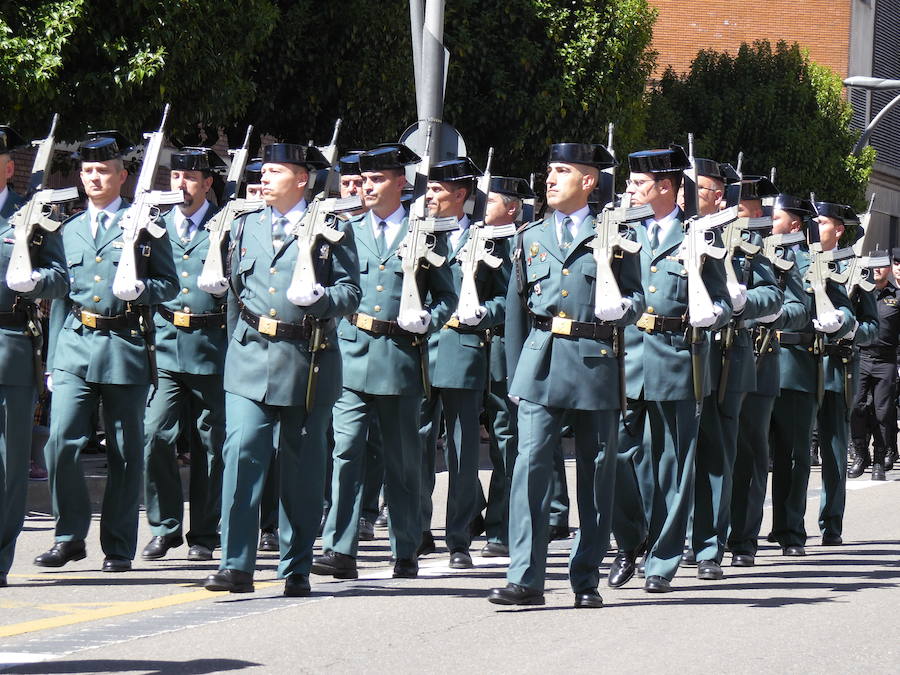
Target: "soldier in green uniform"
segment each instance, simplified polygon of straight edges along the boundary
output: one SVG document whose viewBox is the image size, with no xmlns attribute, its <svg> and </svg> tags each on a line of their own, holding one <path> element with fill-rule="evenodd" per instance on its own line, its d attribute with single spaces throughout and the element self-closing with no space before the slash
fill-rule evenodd
<svg viewBox="0 0 900 675">
<path fill-rule="evenodd" d="M 356 310 L 360 298 L 359 269 L 352 229 L 337 221 L 343 236 L 333 245 L 320 236 L 313 241 L 315 278 L 306 283 L 291 283 L 300 252 L 297 234 L 308 206 L 304 197 L 311 170 L 328 168 L 328 162 L 316 148 L 286 143 L 267 145 L 263 153 L 262 194 L 267 208 L 241 217 L 232 224 L 233 247 L 228 314 L 232 329 L 225 362 L 226 422 L 221 527 L 222 557 L 219 571 L 206 579 L 204 586 L 210 591 L 252 592 L 260 503 L 266 471 L 276 452 L 279 458 L 280 503 L 279 524 L 280 555 L 279 576 L 285 578 L 284 595 L 303 596 L 310 594 L 309 574 L 321 511 L 331 410 L 341 388 L 341 361 L 336 339 L 335 320 Z M 320 372 L 311 408 L 306 406 L 309 377 Z M 322 340 L 314 353 L 309 346 L 312 339 Z"/>
<path fill-rule="evenodd" d="M 436 437 L 442 413 L 446 429 L 444 453 L 448 474 L 448 484 L 445 539 L 450 555 L 449 567 L 463 569 L 474 567 L 468 551 L 472 537 L 469 526 L 477 511 L 479 453 L 480 449 L 480 414 L 489 371 L 490 329 L 503 323 L 510 267 L 507 242 L 495 238 L 492 253 L 504 262 L 494 269 L 483 262 L 476 263 L 475 282 L 477 296 L 470 305 L 459 306 L 449 321 L 429 337 L 431 395 L 424 403 L 420 434 L 424 451 L 422 492 L 423 532 L 428 531 L 432 513 L 432 494 L 435 482 Z M 482 174 L 468 158 L 437 162 L 430 170 L 426 203 L 430 215 L 437 217 L 456 217 L 459 227 L 448 235 L 448 266 L 452 273 L 456 294 L 461 293 L 464 271 L 462 262 L 465 248 L 471 240 L 472 220 L 464 213 L 464 205 L 474 189 L 474 178 Z"/>
<path fill-rule="evenodd" d="M 780 362 L 780 393 L 775 402 L 771 421 L 772 479 L 772 530 L 768 538 L 779 544 L 785 556 L 805 556 L 806 531 L 804 523 L 810 467 L 809 445 L 814 421 L 819 405 L 817 394 L 820 388 L 828 385 L 837 386 L 834 377 L 826 378 L 821 346 L 826 336 L 829 341 L 839 340 L 856 329 L 856 321 L 844 286 L 829 278 L 825 284 L 825 293 L 835 309 L 819 316 L 814 301 L 810 307 L 810 321 L 801 328 L 781 331 L 778 336 L 781 345 Z M 797 244 L 794 250 L 798 274 L 804 281 L 804 291 L 812 297 L 815 288 L 807 280 L 812 254 L 805 244 Z M 836 246 L 837 238 L 828 230 L 821 248 L 829 250 Z M 811 223 L 808 237 L 818 240 L 816 223 Z M 792 220 L 792 231 L 799 230 L 801 224 L 799 218 Z"/>
<path fill-rule="evenodd" d="M 365 202 L 370 211 L 351 221 L 360 257 L 362 296 L 358 312 L 343 319 L 339 329 L 339 341 L 344 367 L 342 393 L 334 409 L 335 442 L 331 505 L 322 539 L 323 555 L 315 557 L 313 573 L 343 578 L 356 578 L 361 491 L 357 488 L 364 475 L 366 443 L 372 417 L 378 417 L 383 442 L 385 498 L 390 506 L 389 519 L 391 549 L 395 560 L 393 577 L 412 578 L 418 575 L 416 553 L 422 534 L 420 495 L 422 451 L 418 436 L 420 407 L 423 396 L 421 341 L 446 323 L 457 301 L 449 266 L 424 265 L 416 276 L 422 298 L 430 294 L 430 307 L 419 320 L 400 316 L 402 271 L 398 248 L 410 225 L 401 201 L 406 179 L 403 167 L 420 161 L 417 155 L 402 144 L 387 144 L 360 155 L 359 162 L 364 181 Z M 438 255 L 447 256 L 446 236 L 439 234 L 434 238 L 434 250 Z"/>
<path fill-rule="evenodd" d="M 516 236 L 513 280 L 508 292 L 506 331 L 510 395 L 518 404 L 518 453 L 512 478 L 509 523 L 510 561 L 506 587 L 493 589 L 487 599 L 501 605 L 544 605 L 553 457 L 567 413 L 575 438 L 577 483 L 576 492 L 581 526 L 573 546 L 569 564 L 570 585 L 575 594 L 575 608 L 602 608 L 603 601 L 597 590 L 600 563 L 608 548 L 616 465 L 615 442 L 620 404 L 619 362 L 613 345 L 616 331 L 633 322 L 644 310 L 638 255 L 620 252 L 611 271 L 621 295 L 595 296 L 597 284 L 611 282 L 596 262 L 591 246 L 598 244 L 587 199 L 598 182 L 600 170 L 615 166 L 615 160 L 603 146 L 565 142 L 550 147 L 546 199 L 553 212 L 544 219 L 525 226 Z"/>
<path fill-rule="evenodd" d="M 17 537 L 22 527 L 25 516 L 32 429 L 30 422 L 33 413 L 36 393 L 34 337 L 29 329 L 29 322 L 35 319 L 36 308 L 34 301 L 40 298 L 62 297 L 69 290 L 61 234 L 38 230 L 30 243 L 34 270 L 28 278 L 8 279 L 7 275 L 16 234 L 8 221 L 23 202 L 21 197 L 6 186 L 15 168 L 9 152 L 20 143 L 20 137 L 9 127 L 0 127 L 0 238 L 0 343 L 0 587 L 7 586 L 7 576 L 12 564 Z"/>
<path fill-rule="evenodd" d="M 147 517 L 153 536 L 140 555 L 147 560 L 163 558 L 168 550 L 182 544 L 183 514 L 182 489 L 175 448 L 186 418 L 195 428 L 201 444 L 191 456 L 190 483 L 190 529 L 187 534 L 189 560 L 210 560 L 218 542 L 217 529 L 220 515 L 222 456 L 225 428 L 224 392 L 222 381 L 226 342 L 225 319 L 225 288 L 218 297 L 200 290 L 196 284 L 209 249 L 209 233 L 204 226 L 217 209 L 206 199 L 213 182 L 211 167 L 223 162 L 208 149 L 186 149 L 171 155 L 170 189 L 182 191 L 185 202 L 169 211 L 164 219 L 181 288 L 176 298 L 158 306 L 155 317 L 159 387 L 145 414 L 145 498 Z"/>
<path fill-rule="evenodd" d="M 710 373 L 711 393 L 704 398 L 697 443 L 693 517 L 688 536 L 688 547 L 698 565 L 697 577 L 706 580 L 718 580 L 724 577 L 721 565 L 730 524 L 731 498 L 740 409 L 746 393 L 756 388 L 756 372 L 750 333 L 746 322 L 762 318 L 767 321 L 779 311 L 785 296 L 777 284 L 771 263 L 762 255 L 736 249 L 731 259 L 736 281 L 727 283 L 734 315 L 728 326 L 713 333 L 710 345 Z M 762 216 L 760 198 L 778 193 L 768 179 L 747 177 L 740 184 L 742 209 L 759 209 L 743 217 L 758 218 Z M 717 162 L 695 159 L 701 193 L 724 195 L 724 176 Z M 754 246 L 762 245 L 762 239 L 748 230 L 743 239 Z M 711 210 L 705 211 L 701 200 L 700 216 L 719 211 L 719 204 L 714 202 Z"/>
<path fill-rule="evenodd" d="M 151 377 L 147 346 L 139 328 L 136 305 L 155 305 L 174 298 L 179 288 L 169 238 L 164 235 L 140 246 L 147 270 L 134 289 L 122 289 L 117 297 L 111 289 L 124 246 L 120 222 L 128 207 L 119 195 L 127 176 L 116 137 L 98 136 L 82 143 L 77 153 L 81 163 L 80 177 L 88 199 L 88 209 L 68 220 L 62 234 L 71 287 L 68 296 L 52 303 L 48 356 L 49 384 L 53 392 L 49 438 L 45 447 L 56 528 L 55 545 L 33 561 L 39 566 L 58 567 L 86 556 L 84 541 L 91 521 L 91 506 L 79 457 L 91 436 L 96 412 L 102 402 L 108 470 L 100 527 L 100 542 L 105 555 L 102 571 L 119 572 L 130 570 L 137 543 L 139 499 L 143 465 L 144 415 Z"/>
<path fill-rule="evenodd" d="M 767 317 L 759 317 L 749 325 L 753 333 L 756 356 L 756 389 L 747 393 L 741 407 L 731 502 L 731 529 L 728 535 L 728 548 L 732 553 L 732 565 L 739 567 L 754 566 L 768 478 L 769 452 L 769 431 L 773 407 L 780 390 L 780 377 L 779 370 L 781 345 L 778 337 L 783 330 L 800 330 L 810 322 L 810 299 L 803 289 L 803 281 L 798 271 L 792 246 L 782 246 L 776 251 L 783 260 L 791 263 L 789 268 L 775 266 L 779 287 L 784 291 L 784 303 L 778 311 Z M 812 213 L 807 201 L 780 193 L 776 198 L 773 210 L 772 235 L 785 235 L 800 229 L 803 217 Z M 754 217 L 762 212 L 761 202 L 753 205 L 760 210 L 747 214 Z"/>
<path fill-rule="evenodd" d="M 855 373 L 858 369 L 858 347 L 876 341 L 878 333 L 878 313 L 875 299 L 871 292 L 857 287 L 850 298 L 855 325 L 839 339 L 828 339 L 824 347 L 825 389 L 823 399 L 817 412 L 822 484 L 820 496 L 819 525 L 823 545 L 842 545 L 843 516 L 846 500 L 847 458 L 849 438 L 849 415 L 855 390 Z M 859 222 L 855 213 L 849 206 L 825 202 L 815 202 L 820 240 L 824 251 L 836 248 L 846 229 L 846 223 Z"/>
<path fill-rule="evenodd" d="M 619 454 L 613 530 L 620 550 L 611 564 L 608 583 L 612 588 L 624 585 L 636 572 L 636 558 L 645 547 L 645 592 L 668 592 L 683 553 L 687 523 L 693 500 L 694 468 L 699 421 L 695 386 L 705 398 L 709 393 L 709 338 L 706 329 L 716 330 L 726 326 L 733 312 L 723 262 L 707 257 L 701 271 L 703 283 L 713 303 L 708 315 L 688 315 L 688 271 L 680 255 L 686 236 L 683 211 L 676 205 L 676 196 L 682 180 L 682 171 L 691 165 L 683 149 L 674 145 L 671 149 L 642 151 L 629 155 L 630 175 L 628 190 L 634 204 L 651 206 L 655 214 L 636 228 L 638 242 L 642 245 L 640 257 L 643 287 L 647 298 L 647 310 L 636 325 L 625 329 L 628 408 L 618 442 Z M 694 366 L 698 366 L 701 382 L 694 383 Z M 692 345 L 691 334 L 699 339 Z"/>
</svg>

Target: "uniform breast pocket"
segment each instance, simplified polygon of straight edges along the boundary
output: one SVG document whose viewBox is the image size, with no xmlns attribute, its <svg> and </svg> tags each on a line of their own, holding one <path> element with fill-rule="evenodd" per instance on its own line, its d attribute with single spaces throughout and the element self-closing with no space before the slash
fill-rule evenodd
<svg viewBox="0 0 900 675">
<path fill-rule="evenodd" d="M 536 263 L 526 266 L 526 273 L 527 283 L 532 284 L 536 284 L 549 277 L 550 273 L 550 263 Z"/>
<path fill-rule="evenodd" d="M 458 333 L 459 339 L 459 345 L 472 348 L 480 348 L 484 346 L 484 340 L 483 336 L 475 333 Z"/>
<path fill-rule="evenodd" d="M 683 269 L 667 270 L 664 280 L 667 286 L 665 290 L 666 297 L 679 302 L 687 302 L 688 283 L 687 280 L 687 271 Z"/>
<path fill-rule="evenodd" d="M 339 326 L 337 331 L 338 339 L 343 341 L 352 342 L 356 342 L 358 335 L 358 327 L 352 324 L 348 321 L 342 321 Z"/>
<path fill-rule="evenodd" d="M 71 285 L 73 289 L 79 289 L 84 285 L 80 283 L 80 277 L 83 272 L 84 266 L 84 260 L 83 253 L 77 252 L 67 256 L 66 261 L 69 273 L 70 286 Z"/>
</svg>

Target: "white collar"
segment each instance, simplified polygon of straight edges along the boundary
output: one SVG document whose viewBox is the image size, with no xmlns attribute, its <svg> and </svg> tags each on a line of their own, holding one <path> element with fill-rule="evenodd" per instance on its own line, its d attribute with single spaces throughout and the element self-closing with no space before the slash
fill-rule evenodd
<svg viewBox="0 0 900 675">
<path fill-rule="evenodd" d="M 282 214 L 274 207 L 271 208 L 272 214 L 272 222 L 279 218 L 283 217 L 287 218 L 291 226 L 296 226 L 297 224 L 302 218 L 307 208 L 307 203 L 305 198 L 303 198 L 298 202 L 286 213 Z"/>
<path fill-rule="evenodd" d="M 570 218 L 572 221 L 572 234 L 574 235 L 580 228 L 583 221 L 590 215 L 590 209 L 586 204 L 585 206 L 570 214 L 565 214 L 559 211 L 554 212 L 555 223 L 558 231 L 562 226 L 563 222 L 566 217 Z"/>
<path fill-rule="evenodd" d="M 112 218 L 121 207 L 122 201 L 122 197 L 117 197 L 103 208 L 96 207 L 89 199 L 88 204 L 88 210 L 92 223 L 96 222 L 97 215 L 102 211 Z"/>
<path fill-rule="evenodd" d="M 210 206 L 210 202 L 205 199 L 203 203 L 197 211 L 190 216 L 192 224 L 192 229 L 197 229 L 204 218 Z M 180 208 L 176 208 L 175 219 L 176 227 L 180 233 L 188 216 L 183 213 Z"/>
</svg>

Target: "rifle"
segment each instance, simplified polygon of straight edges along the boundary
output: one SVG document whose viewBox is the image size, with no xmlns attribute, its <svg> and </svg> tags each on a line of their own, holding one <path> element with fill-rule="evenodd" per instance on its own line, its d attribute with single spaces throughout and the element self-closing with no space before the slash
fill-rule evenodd
<svg viewBox="0 0 900 675">
<path fill-rule="evenodd" d="M 123 245 L 121 257 L 112 286 L 114 295 L 118 297 L 124 292 L 132 292 L 138 280 L 137 249 L 141 249 L 141 256 L 147 258 L 151 255 L 151 246 L 138 244 L 144 230 L 153 238 L 161 238 L 167 231 L 156 222 L 160 214 L 159 206 L 165 204 L 172 205 L 182 203 L 183 195 L 180 190 L 168 191 L 153 191 L 154 179 L 157 169 L 164 140 L 164 127 L 171 107 L 166 103 L 159 129 L 145 134 L 146 143 L 143 160 L 136 184 L 134 201 L 128 208 L 120 221 Z M 126 314 L 137 314 L 139 329 L 145 340 L 153 392 L 148 400 L 148 405 L 158 387 L 155 344 L 155 330 L 152 307 L 148 305 L 139 305 L 129 301 L 127 305 Z"/>
<path fill-rule="evenodd" d="M 226 235 L 230 230 L 233 221 L 243 215 L 263 208 L 265 204 L 264 200 L 242 199 L 237 197 L 244 175 L 249 153 L 249 142 L 253 127 L 249 124 L 243 145 L 235 150 L 228 150 L 232 157 L 223 193 L 224 207 L 206 222 L 206 228 L 209 233 L 209 247 L 200 278 L 212 280 L 222 279 L 225 275 L 225 267 L 223 263 L 223 246 Z"/>
<path fill-rule="evenodd" d="M 804 242 L 805 238 L 802 232 L 795 232 L 783 234 L 773 234 L 763 239 L 763 256 L 770 261 L 781 277 L 795 265 L 795 261 L 784 259 L 783 252 L 785 247 Z M 762 325 L 758 325 L 761 338 L 757 355 L 760 359 L 766 354 L 772 337 L 773 329 Z"/>
<path fill-rule="evenodd" d="M 428 264 L 438 267 L 444 264 L 446 258 L 433 251 L 436 241 L 435 233 L 453 231 L 458 227 L 458 220 L 454 217 L 431 217 L 427 216 L 426 195 L 430 165 L 431 127 L 426 133 L 423 153 L 416 171 L 412 205 L 407 232 L 398 247 L 397 254 L 401 261 L 401 267 L 403 274 L 399 316 L 420 316 L 423 308 L 417 277 L 418 270 L 423 260 Z M 420 348 L 423 383 L 426 398 L 430 396 L 430 384 L 428 373 L 427 339 L 423 337 L 416 342 Z"/>
<path fill-rule="evenodd" d="M 11 216 L 10 225 L 14 231 L 14 241 L 6 276 L 7 284 L 24 279 L 30 279 L 34 271 L 31 256 L 31 248 L 42 244 L 43 236 L 35 232 L 38 227 L 47 232 L 55 232 L 61 223 L 51 216 L 56 215 L 58 204 L 79 198 L 76 187 L 61 189 L 44 189 L 46 179 L 50 174 L 55 142 L 55 131 L 59 118 L 59 114 L 54 114 L 47 138 L 31 142 L 37 149 L 33 164 L 25 203 Z M 44 385 L 42 356 L 43 334 L 36 304 L 20 297 L 15 301 L 16 309 L 24 311 L 27 317 L 26 331 L 31 338 L 35 384 L 40 395 Z"/>
<path fill-rule="evenodd" d="M 522 223 L 528 223 L 533 221 L 535 217 L 535 202 L 536 198 L 533 196 L 522 200 Z M 529 180 L 529 185 L 532 195 L 534 194 L 535 174 L 531 172 Z"/>
<path fill-rule="evenodd" d="M 726 208 L 734 207 L 739 205 L 742 188 L 742 165 L 744 156 L 741 150 L 738 154 L 737 162 L 734 170 L 738 177 L 738 181 L 727 185 L 725 190 L 726 200 Z"/>
<path fill-rule="evenodd" d="M 607 204 L 613 205 L 616 201 L 615 180 L 615 165 L 601 171 L 610 177 L 609 184 L 610 188 L 608 194 L 601 197 L 601 204 L 599 205 L 601 209 Z M 610 122 L 608 125 L 608 140 L 607 149 L 611 156 L 615 159 L 613 143 L 614 131 L 614 123 Z"/>
</svg>

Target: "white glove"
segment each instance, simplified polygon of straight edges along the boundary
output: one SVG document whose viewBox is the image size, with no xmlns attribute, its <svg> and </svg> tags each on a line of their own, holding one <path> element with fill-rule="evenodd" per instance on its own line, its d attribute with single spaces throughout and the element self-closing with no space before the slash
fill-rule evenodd
<svg viewBox="0 0 900 675">
<path fill-rule="evenodd" d="M 746 304 L 747 298 L 747 289 L 745 285 L 728 283 L 727 285 L 733 307 L 733 311 L 736 315 L 742 312 Z"/>
<path fill-rule="evenodd" d="M 325 291 L 322 285 L 316 283 L 311 287 L 307 285 L 293 284 L 288 288 L 286 295 L 289 301 L 297 306 L 307 307 L 313 304 L 317 301 L 324 295 Z"/>
<path fill-rule="evenodd" d="M 457 309 L 457 317 L 459 322 L 467 326 L 476 326 L 481 322 L 487 311 L 486 307 L 482 306 L 478 306 L 474 308 Z"/>
<path fill-rule="evenodd" d="M 9 279 L 11 278 L 7 277 L 7 286 L 13 291 L 20 293 L 27 293 L 33 291 L 41 277 L 40 271 L 32 271 L 31 275 Z"/>
<path fill-rule="evenodd" d="M 821 317 L 812 320 L 815 330 L 823 333 L 830 334 L 836 332 L 841 326 L 844 320 L 843 313 L 836 309 L 834 312 L 828 312 Z"/>
<path fill-rule="evenodd" d="M 516 405 L 519 405 L 521 399 L 519 396 L 511 395 L 513 394 L 508 394 L 508 399 L 513 403 Z"/>
<path fill-rule="evenodd" d="M 46 388 L 49 392 L 53 393 L 54 389 L 53 379 L 52 378 L 52 374 L 48 374 L 46 378 Z"/>
<path fill-rule="evenodd" d="M 690 326 L 697 328 L 706 328 L 714 324 L 717 319 L 723 312 L 722 308 L 717 305 L 712 305 L 713 314 L 695 316 L 691 315 L 689 320 Z"/>
<path fill-rule="evenodd" d="M 783 313 L 783 308 L 779 308 L 777 312 L 773 314 L 759 317 L 756 318 L 757 323 L 762 324 L 770 324 L 777 320 Z"/>
<path fill-rule="evenodd" d="M 604 299 L 602 303 L 595 307 L 595 314 L 596 318 L 602 321 L 615 321 L 622 318 L 632 305 L 632 300 L 622 297 L 620 301 Z"/>
<path fill-rule="evenodd" d="M 118 286 L 114 283 L 113 288 L 113 292 L 116 297 L 124 301 L 133 301 L 138 298 L 145 289 L 145 285 L 141 280 L 136 280 L 133 285 L 122 286 Z"/>
<path fill-rule="evenodd" d="M 427 332 L 431 322 L 431 316 L 430 312 L 424 310 L 418 313 L 408 313 L 399 317 L 397 321 L 398 325 L 406 331 L 419 334 L 423 334 Z"/>
<path fill-rule="evenodd" d="M 198 278 L 197 282 L 197 286 L 203 291 L 216 296 L 224 295 L 228 289 L 228 283 L 227 279 L 223 277 L 205 276 L 201 274 Z"/>
</svg>

